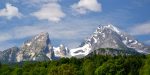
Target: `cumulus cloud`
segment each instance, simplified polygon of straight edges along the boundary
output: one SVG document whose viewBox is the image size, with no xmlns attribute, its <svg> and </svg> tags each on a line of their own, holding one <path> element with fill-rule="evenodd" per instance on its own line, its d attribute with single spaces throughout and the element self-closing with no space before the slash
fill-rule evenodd
<svg viewBox="0 0 150 75">
<path fill-rule="evenodd" d="M 40 20 L 46 20 L 54 22 L 59 22 L 64 16 L 65 18 L 65 14 L 62 10 L 61 7 L 58 3 L 54 2 L 46 4 L 44 4 L 41 8 L 41 9 L 31 14 L 36 17 Z"/>
<path fill-rule="evenodd" d="M 62 11 L 61 5 L 58 3 L 60 0 L 14 0 L 13 2 L 19 3 L 23 5 L 25 5 L 30 8 L 34 8 L 38 9 L 38 10 L 31 13 L 31 15 L 35 17 L 40 20 L 46 20 L 54 22 L 58 22 L 67 15 Z"/>
<path fill-rule="evenodd" d="M 18 8 L 14 6 L 9 3 L 7 3 L 5 8 L 1 9 L 0 12 L 0 16 L 6 17 L 8 19 L 12 19 L 10 18 L 16 17 L 21 18 L 22 14 L 20 13 Z"/>
<path fill-rule="evenodd" d="M 140 24 L 130 28 L 131 29 L 129 29 L 131 34 L 134 35 L 150 35 L 150 22 L 145 22 L 147 23 Z"/>
<path fill-rule="evenodd" d="M 79 2 L 74 4 L 71 6 L 73 9 L 74 10 L 81 14 L 85 14 L 89 11 L 97 12 L 101 12 L 102 11 L 102 7 L 100 3 L 99 4 L 97 0 L 80 0 Z"/>
</svg>

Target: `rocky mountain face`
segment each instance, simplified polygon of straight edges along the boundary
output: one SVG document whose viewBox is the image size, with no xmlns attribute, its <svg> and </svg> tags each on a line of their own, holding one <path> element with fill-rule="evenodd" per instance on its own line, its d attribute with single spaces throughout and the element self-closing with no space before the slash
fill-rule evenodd
<svg viewBox="0 0 150 75">
<path fill-rule="evenodd" d="M 96 55 L 94 54 L 99 55 L 109 55 L 113 56 L 122 55 L 140 55 L 140 53 L 139 53 L 133 49 L 124 50 L 120 50 L 111 48 L 100 48 L 98 49 L 97 49 L 87 55 L 87 56 Z"/>
<path fill-rule="evenodd" d="M 47 53 L 51 53 L 52 52 L 51 49 L 52 49 L 51 44 L 50 42 L 48 33 L 42 33 L 38 35 L 29 40 L 28 40 L 25 42 L 24 43 L 22 47 L 21 46 L 21 50 L 17 53 L 17 59 L 18 63 L 20 61 L 25 61 L 40 60 L 49 60 L 49 57 L 51 60 L 51 56 L 46 57 L 48 56 L 44 55 Z"/>
<path fill-rule="evenodd" d="M 78 48 L 70 49 L 61 44 L 60 45 L 59 47 L 53 47 L 49 38 L 49 34 L 47 33 L 43 33 L 43 32 L 24 42 L 22 46 L 20 47 L 16 47 L 10 48 L 1 52 L 0 53 L 0 61 L 3 62 L 13 62 L 30 61 L 42 61 L 53 60 L 58 59 L 62 57 L 70 57 L 74 56 L 78 58 L 93 54 L 110 55 L 129 55 L 143 53 L 145 54 L 150 53 L 150 48 L 147 47 L 143 44 L 137 40 L 136 40 L 131 36 L 124 32 L 123 32 L 114 26 L 112 25 L 108 25 L 106 26 L 99 26 L 93 34 L 81 44 Z"/>
<path fill-rule="evenodd" d="M 141 53 L 150 53 L 150 48 L 137 40 L 133 37 L 132 36 L 127 34 L 128 33 L 121 33 L 120 36 L 121 34 L 121 39 L 124 44 L 129 48 L 135 49 L 137 51 Z"/>
<path fill-rule="evenodd" d="M 19 51 L 19 48 L 17 47 L 14 47 L 10 48 L 6 50 L 4 50 L 4 51 L 0 53 L 0 61 L 4 63 L 7 62 L 16 62 L 16 56 Z"/>
<path fill-rule="evenodd" d="M 62 44 L 58 47 L 53 47 L 54 52 L 54 56 L 57 57 L 68 57 L 69 55 L 69 49 L 63 45 Z"/>
<path fill-rule="evenodd" d="M 43 32 L 35 36 L 29 40 L 25 41 L 21 47 L 19 48 L 15 47 L 5 50 L 4 51 L 0 53 L 0 61 L 7 62 L 14 62 L 29 61 L 45 61 L 55 59 L 57 57 L 64 57 L 68 55 L 66 54 L 70 54 L 66 52 L 68 52 L 68 48 L 67 48 L 63 45 L 59 45 L 61 46 L 56 48 L 51 45 L 51 42 L 49 38 L 49 34 L 47 33 L 43 33 Z"/>
<path fill-rule="evenodd" d="M 83 42 L 79 48 L 71 49 L 70 52 L 72 56 L 85 56 L 94 51 L 95 50 L 99 49 L 100 48 L 111 48 L 116 50 L 110 51 L 112 50 L 103 51 L 99 50 L 96 52 L 103 54 L 110 54 L 110 55 L 114 53 L 116 53 L 113 55 L 118 55 L 120 51 L 120 50 L 124 50 L 122 51 L 126 53 L 124 54 L 131 54 L 131 52 L 138 53 L 136 52 L 143 53 L 149 53 L 149 51 L 148 47 L 147 47 L 143 44 L 139 42 L 140 41 L 134 39 L 134 38 L 127 34 L 128 33 L 123 32 L 114 26 L 112 25 L 109 25 L 105 26 L 99 26 L 93 34 L 89 38 L 84 41 L 86 42 Z M 117 53 L 116 51 L 117 49 Z"/>
</svg>

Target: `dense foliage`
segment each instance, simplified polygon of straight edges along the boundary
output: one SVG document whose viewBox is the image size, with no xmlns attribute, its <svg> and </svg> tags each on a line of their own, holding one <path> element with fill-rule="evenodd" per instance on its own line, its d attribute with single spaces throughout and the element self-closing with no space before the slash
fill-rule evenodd
<svg viewBox="0 0 150 75">
<path fill-rule="evenodd" d="M 144 56 L 145 55 L 135 56 L 113 56 L 115 57 L 110 56 L 94 55 L 93 56 L 87 57 L 81 59 L 77 59 L 73 57 L 69 59 L 70 58 L 63 58 L 59 60 L 55 61 L 51 61 L 35 62 L 29 62 L 17 63 L 12 65 L 0 64 L 0 75 L 150 75 L 150 55 Z"/>
</svg>

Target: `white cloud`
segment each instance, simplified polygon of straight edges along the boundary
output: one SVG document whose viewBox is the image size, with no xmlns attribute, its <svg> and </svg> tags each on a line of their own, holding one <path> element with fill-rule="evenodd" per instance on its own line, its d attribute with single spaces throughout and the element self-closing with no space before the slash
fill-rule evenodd
<svg viewBox="0 0 150 75">
<path fill-rule="evenodd" d="M 26 41 L 21 39 L 28 39 L 33 36 L 42 32 L 48 32 L 50 36 L 50 39 L 55 42 L 56 40 L 56 42 L 61 44 L 61 43 L 66 45 L 66 46 L 70 48 L 71 46 L 71 48 L 76 47 L 79 45 L 80 45 L 81 41 L 82 40 L 87 37 L 91 35 L 89 34 L 92 33 L 95 29 L 97 25 L 92 23 L 87 23 L 87 21 L 82 20 L 82 23 L 81 20 L 76 20 L 72 21 L 66 22 L 62 24 L 63 23 L 48 23 L 50 24 L 44 23 L 33 25 L 31 25 L 17 26 L 10 29 L 7 30 L 9 31 L 2 32 L 4 31 L 0 32 L 1 36 L 0 34 L 0 48 L 3 48 L 3 43 L 6 43 L 12 40 L 22 40 L 19 42 L 23 42 Z M 53 44 L 55 44 L 54 42 Z M 59 40 L 61 41 L 58 41 Z"/>
<path fill-rule="evenodd" d="M 74 10 L 81 14 L 85 14 L 89 11 L 97 12 L 101 12 L 102 11 L 102 7 L 100 3 L 99 4 L 97 0 L 80 0 L 79 2 L 74 4 L 71 6 L 73 9 Z"/>
<path fill-rule="evenodd" d="M 134 35 L 150 35 L 150 22 L 146 22 L 146 23 L 135 25 L 137 26 L 132 27 L 129 29 L 131 34 Z"/>
<path fill-rule="evenodd" d="M 1 33 L 0 38 L 0 42 L 6 41 L 12 38 L 12 36 L 11 35 L 7 33 L 2 33 L 1 31 L 0 35 Z"/>
<path fill-rule="evenodd" d="M 41 9 L 31 14 L 36 17 L 40 20 L 46 20 L 54 22 L 59 22 L 64 16 L 65 18 L 65 14 L 62 10 L 61 7 L 58 3 L 54 2 L 46 4 L 44 4 L 41 8 Z"/>
<path fill-rule="evenodd" d="M 7 40 L 21 39 L 33 36 L 42 32 L 49 32 L 50 36 L 50 38 L 61 39 L 69 39 L 67 40 L 80 38 L 82 37 L 83 39 L 84 35 L 87 35 L 85 31 L 88 31 L 88 29 L 81 29 L 73 27 L 75 28 L 73 29 L 77 29 L 75 31 L 71 29 L 69 28 L 71 27 L 68 28 L 62 25 L 59 25 L 51 27 L 48 25 L 35 25 L 33 26 L 25 26 L 17 27 L 13 28 L 6 32 L 0 32 L 1 33 L 0 38 L 0 42 L 9 41 Z M 83 36 L 78 36 L 81 35 Z"/>
<path fill-rule="evenodd" d="M 10 18 L 16 17 L 21 18 L 22 14 L 20 13 L 18 8 L 8 3 L 7 3 L 5 8 L 1 9 L 0 12 L 0 16 L 6 17 L 8 19 L 12 19 Z"/>
</svg>

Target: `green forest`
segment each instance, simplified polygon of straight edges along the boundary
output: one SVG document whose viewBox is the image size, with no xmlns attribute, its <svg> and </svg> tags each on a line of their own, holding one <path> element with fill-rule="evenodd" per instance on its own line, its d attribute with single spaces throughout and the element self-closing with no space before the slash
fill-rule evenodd
<svg viewBox="0 0 150 75">
<path fill-rule="evenodd" d="M 132 56 L 134 55 L 126 56 L 111 56 L 97 55 L 94 55 L 79 59 L 73 57 L 71 58 L 61 58 L 60 60 L 56 60 L 39 62 L 27 62 L 8 64 L 0 64 L 0 75 L 150 75 L 150 55 L 140 55 Z"/>
</svg>

